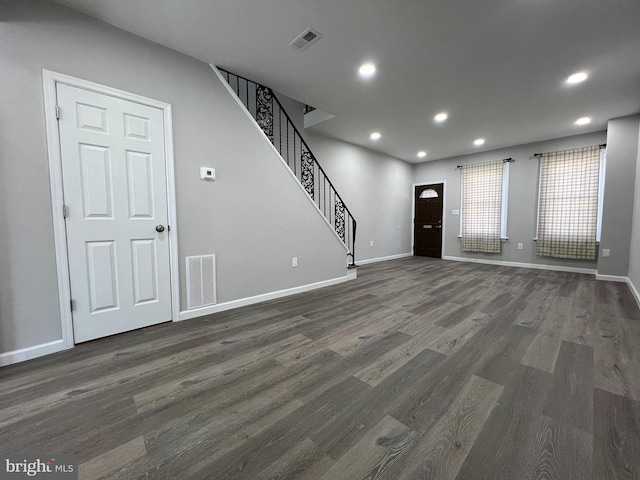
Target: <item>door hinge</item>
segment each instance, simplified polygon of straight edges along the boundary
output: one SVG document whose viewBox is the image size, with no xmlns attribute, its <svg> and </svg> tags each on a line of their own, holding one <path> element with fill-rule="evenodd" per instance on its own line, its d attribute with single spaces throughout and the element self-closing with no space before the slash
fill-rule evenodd
<svg viewBox="0 0 640 480">
<path fill-rule="evenodd" d="M 67 209 L 66 205 L 63 205 L 62 209 L 63 211 L 63 218 L 67 219 Z"/>
<path fill-rule="evenodd" d="M 72 298 L 70 301 L 70 311 L 73 312 L 74 308 L 74 301 Z"/>
<path fill-rule="evenodd" d="M 58 121 L 61 117 L 61 113 L 60 108 L 57 104 L 55 108 L 56 115 L 56 119 L 58 119 Z"/>
</svg>

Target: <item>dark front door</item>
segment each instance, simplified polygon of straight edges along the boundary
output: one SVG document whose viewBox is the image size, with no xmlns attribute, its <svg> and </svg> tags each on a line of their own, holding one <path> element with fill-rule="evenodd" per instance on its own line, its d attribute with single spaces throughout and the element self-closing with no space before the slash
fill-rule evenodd
<svg viewBox="0 0 640 480">
<path fill-rule="evenodd" d="M 443 201 L 443 184 L 426 185 L 416 186 L 414 194 L 415 202 L 414 235 L 414 254 L 417 255 L 441 258 L 442 252 L 442 223 Z"/>
</svg>

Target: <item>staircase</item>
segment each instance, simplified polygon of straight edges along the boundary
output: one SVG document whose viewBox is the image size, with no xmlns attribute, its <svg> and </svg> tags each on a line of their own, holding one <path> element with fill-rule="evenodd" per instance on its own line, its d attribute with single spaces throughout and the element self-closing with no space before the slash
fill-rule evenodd
<svg viewBox="0 0 640 480">
<path fill-rule="evenodd" d="M 294 175 L 347 248 L 347 254 L 351 261 L 349 267 L 355 267 L 355 253 L 356 221 L 288 115 L 271 89 L 240 76 L 218 68 L 222 75 L 284 160 Z"/>
</svg>

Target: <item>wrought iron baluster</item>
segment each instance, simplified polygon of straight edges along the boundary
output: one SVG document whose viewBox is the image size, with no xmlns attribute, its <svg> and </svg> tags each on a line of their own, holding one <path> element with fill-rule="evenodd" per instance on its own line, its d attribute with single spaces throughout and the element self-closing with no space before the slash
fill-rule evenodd
<svg viewBox="0 0 640 480">
<path fill-rule="evenodd" d="M 256 90 L 257 96 L 256 116 L 258 123 L 271 142 L 273 143 L 273 96 L 269 88 L 258 85 Z"/>
<path fill-rule="evenodd" d="M 301 182 L 303 186 L 312 199 L 314 198 L 314 170 L 313 159 L 310 152 L 305 149 L 303 149 L 301 161 Z"/>
</svg>

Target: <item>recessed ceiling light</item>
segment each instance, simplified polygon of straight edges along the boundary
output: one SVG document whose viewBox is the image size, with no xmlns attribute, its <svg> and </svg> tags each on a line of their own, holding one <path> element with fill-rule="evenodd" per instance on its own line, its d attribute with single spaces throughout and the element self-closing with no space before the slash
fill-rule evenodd
<svg viewBox="0 0 640 480">
<path fill-rule="evenodd" d="M 588 78 L 588 74 L 584 72 L 579 72 L 574 74 L 573 74 L 567 78 L 566 83 L 569 84 L 575 84 L 580 83 L 584 81 Z"/>
<path fill-rule="evenodd" d="M 442 113 L 438 113 L 434 118 L 435 121 L 437 122 L 441 122 L 445 121 L 448 117 L 448 114 L 444 112 L 440 112 Z"/>
<path fill-rule="evenodd" d="M 370 138 L 373 140 L 377 140 L 381 138 L 381 134 L 378 132 L 373 132 L 372 134 L 371 132 Z"/>
<path fill-rule="evenodd" d="M 481 138 L 479 138 L 474 141 L 474 145 L 479 146 L 483 145 L 485 143 L 485 139 Z"/>
<path fill-rule="evenodd" d="M 366 63 L 362 65 L 361 65 L 359 69 L 359 74 L 363 77 L 371 77 L 375 74 L 376 70 L 375 64 L 371 63 Z"/>
<path fill-rule="evenodd" d="M 578 125 L 586 125 L 590 123 L 591 122 L 591 118 L 589 117 L 582 117 L 578 119 L 577 119 L 575 123 Z"/>
<path fill-rule="evenodd" d="M 420 158 L 422 158 L 426 157 L 427 153 L 425 151 L 421 151 L 417 153 L 417 156 Z"/>
</svg>

